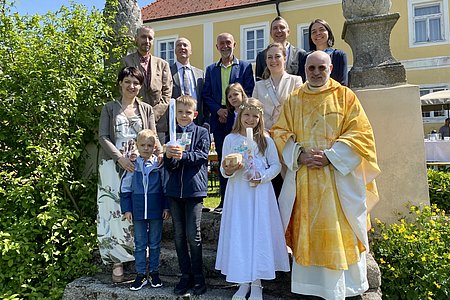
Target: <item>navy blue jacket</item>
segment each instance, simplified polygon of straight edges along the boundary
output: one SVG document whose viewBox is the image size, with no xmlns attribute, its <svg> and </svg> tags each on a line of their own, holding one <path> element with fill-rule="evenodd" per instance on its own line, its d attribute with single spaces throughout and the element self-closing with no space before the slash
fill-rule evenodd
<svg viewBox="0 0 450 300">
<path fill-rule="evenodd" d="M 218 130 L 224 131 L 226 124 L 219 123 L 217 112 L 221 107 L 222 94 L 221 67 L 220 61 L 210 65 L 206 68 L 205 77 L 205 82 L 203 87 L 202 96 L 203 100 L 211 114 L 210 119 L 211 132 Z M 234 58 L 232 65 L 232 68 L 230 76 L 229 84 L 238 82 L 242 85 L 248 97 L 251 97 L 255 85 L 252 67 L 251 63 Z"/>
<path fill-rule="evenodd" d="M 235 120 L 238 117 L 235 114 L 235 112 L 228 111 L 226 126 L 226 134 L 229 134 L 234 126 Z"/>
<path fill-rule="evenodd" d="M 164 195 L 164 168 L 158 168 L 157 158 L 155 156 L 145 163 L 146 168 L 144 168 L 144 159 L 139 156 L 135 162 L 135 172 L 125 172 L 122 177 L 120 191 L 120 204 L 122 213 L 128 212 L 132 212 L 133 218 L 135 220 L 162 219 L 163 209 L 168 209 L 168 203 Z M 145 190 L 144 180 L 148 180 L 147 185 L 147 194 L 145 197 Z"/>
<path fill-rule="evenodd" d="M 192 132 L 191 145 L 186 148 L 182 155 L 182 159 L 178 161 L 173 158 L 168 158 L 164 154 L 164 164 L 169 176 L 166 187 L 166 196 L 176 198 L 206 197 L 208 186 L 208 173 L 207 169 L 208 157 L 210 146 L 210 140 L 208 130 L 193 123 L 185 127 L 185 132 Z M 183 132 L 181 127 L 177 124 L 177 132 Z"/>
<path fill-rule="evenodd" d="M 347 57 L 345 52 L 341 50 L 332 48 L 328 48 L 325 52 L 329 54 L 331 58 L 333 66 L 333 69 L 331 73 L 330 77 L 340 83 L 341 85 L 348 86 L 348 74 Z M 299 66 L 297 75 L 301 76 L 304 83 L 307 80 L 305 72 L 305 68 L 306 60 L 307 56 L 313 52 L 308 52 L 305 56 L 301 58 L 301 61 L 299 61 Z"/>
</svg>

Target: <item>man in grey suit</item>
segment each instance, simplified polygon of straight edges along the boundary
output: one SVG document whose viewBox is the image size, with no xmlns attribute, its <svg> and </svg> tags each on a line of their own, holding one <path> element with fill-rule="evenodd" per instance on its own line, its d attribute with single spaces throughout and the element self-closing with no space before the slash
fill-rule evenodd
<svg viewBox="0 0 450 300">
<path fill-rule="evenodd" d="M 289 37 L 290 31 L 289 26 L 286 20 L 280 16 L 277 16 L 271 23 L 271 29 L 270 33 L 273 41 L 284 45 L 286 52 L 286 72 L 293 75 L 297 75 L 298 68 L 298 64 L 301 58 L 306 55 L 306 50 L 299 48 L 297 48 L 290 44 L 287 39 Z M 258 53 L 256 60 L 256 68 L 255 72 L 256 80 L 258 81 L 262 79 L 262 75 L 266 67 L 266 52 L 265 50 Z M 307 79 L 302 78 L 303 82 Z"/>
<path fill-rule="evenodd" d="M 192 48 L 191 43 L 187 38 L 181 37 L 175 41 L 175 54 L 177 59 L 175 63 L 170 66 L 173 81 L 172 98 L 177 98 L 182 95 L 188 95 L 197 100 L 197 107 L 198 115 L 194 122 L 198 125 L 204 125 L 208 120 L 208 114 L 201 96 L 203 88 L 204 78 L 204 71 L 195 67 L 190 64 L 190 57 L 192 54 Z"/>
<path fill-rule="evenodd" d="M 164 142 L 168 129 L 168 124 L 167 111 L 168 105 L 172 92 L 172 78 L 168 62 L 158 57 L 151 55 L 150 51 L 153 44 L 155 34 L 153 28 L 147 26 L 143 26 L 137 29 L 135 40 L 137 47 L 137 51 L 122 58 L 121 62 L 121 66 L 133 66 L 138 68 L 144 75 L 144 83 L 140 91 L 139 95 L 144 101 L 152 106 L 155 116 L 156 127 L 160 141 Z"/>
</svg>

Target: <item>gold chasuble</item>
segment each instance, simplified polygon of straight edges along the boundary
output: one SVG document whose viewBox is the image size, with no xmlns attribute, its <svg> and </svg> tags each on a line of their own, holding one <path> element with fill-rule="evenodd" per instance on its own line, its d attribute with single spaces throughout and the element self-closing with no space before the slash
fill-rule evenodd
<svg viewBox="0 0 450 300">
<path fill-rule="evenodd" d="M 281 153 L 287 140 L 291 138 L 302 146 L 304 151 L 315 149 L 323 150 L 332 148 L 336 142 L 344 143 L 357 155 L 361 157 L 360 166 L 364 177 L 366 168 L 370 174 L 378 174 L 379 170 L 377 165 L 374 138 L 372 128 L 358 99 L 351 90 L 330 79 L 326 85 L 318 90 L 313 91 L 305 84 L 299 89 L 294 91 L 285 103 L 278 122 L 274 125 L 271 131 L 277 146 L 279 153 Z M 365 241 L 358 240 L 357 236 L 349 223 L 341 205 L 335 178 L 335 173 L 339 171 L 330 164 L 323 168 L 313 169 L 301 165 L 296 175 L 296 197 L 286 234 L 286 242 L 292 249 L 296 262 L 303 266 L 316 266 L 336 270 L 348 270 L 349 265 L 357 263 L 360 259 L 360 254 L 366 250 Z M 366 195 L 377 198 L 376 188 L 372 177 L 366 182 Z"/>
</svg>

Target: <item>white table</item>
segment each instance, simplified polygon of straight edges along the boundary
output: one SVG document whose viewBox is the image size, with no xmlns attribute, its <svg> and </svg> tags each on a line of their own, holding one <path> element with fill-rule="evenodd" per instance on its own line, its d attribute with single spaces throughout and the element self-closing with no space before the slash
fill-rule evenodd
<svg viewBox="0 0 450 300">
<path fill-rule="evenodd" d="M 441 140 L 433 141 L 425 140 L 425 147 L 426 161 L 429 162 L 450 162 L 450 141 L 445 141 Z"/>
</svg>

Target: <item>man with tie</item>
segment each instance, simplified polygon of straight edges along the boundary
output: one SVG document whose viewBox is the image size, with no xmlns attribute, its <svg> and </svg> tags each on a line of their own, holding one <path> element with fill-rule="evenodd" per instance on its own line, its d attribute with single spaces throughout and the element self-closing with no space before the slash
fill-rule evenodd
<svg viewBox="0 0 450 300">
<path fill-rule="evenodd" d="M 207 120 L 207 116 L 201 96 L 204 82 L 204 74 L 203 70 L 196 68 L 190 64 L 190 57 L 192 54 L 192 48 L 191 43 L 187 38 L 181 37 L 175 41 L 175 48 L 176 62 L 170 66 L 173 81 L 172 98 L 177 98 L 182 95 L 188 95 L 197 100 L 197 107 L 198 115 L 194 122 L 198 125 L 203 125 Z"/>
<path fill-rule="evenodd" d="M 253 74 L 252 65 L 247 62 L 237 59 L 234 54 L 236 43 L 233 36 L 228 33 L 222 33 L 217 36 L 216 47 L 220 53 L 220 57 L 219 61 L 208 66 L 206 70 L 205 79 L 202 95 L 203 100 L 211 114 L 210 119 L 211 132 L 213 133 L 214 139 L 219 161 L 221 161 L 222 149 L 225 136 L 229 133 L 226 128 L 228 113 L 226 106 L 226 102 L 225 89 L 229 84 L 239 82 L 243 87 L 248 97 L 251 96 L 255 85 Z M 221 202 L 217 210 L 220 212 L 223 204 L 223 197 L 225 193 L 226 181 L 219 172 L 220 184 Z"/>
<path fill-rule="evenodd" d="M 290 44 L 287 39 L 290 35 L 290 31 L 289 26 L 286 20 L 280 16 L 277 16 L 271 23 L 271 29 L 270 34 L 274 42 L 284 45 L 286 52 L 286 64 L 285 68 L 287 73 L 293 75 L 297 75 L 298 67 L 298 63 L 300 58 L 306 55 L 306 51 L 300 48 L 297 48 Z M 256 80 L 258 81 L 262 79 L 262 75 L 266 67 L 266 50 L 265 50 L 258 53 L 256 60 L 256 71 L 255 69 Z M 305 82 L 307 80 L 304 78 L 301 79 Z"/>
<path fill-rule="evenodd" d="M 163 142 L 168 131 L 168 125 L 167 110 L 169 101 L 172 94 L 172 78 L 168 62 L 158 57 L 151 55 L 150 51 L 153 44 L 155 34 L 153 28 L 147 26 L 143 26 L 137 29 L 135 40 L 137 47 L 137 51 L 122 58 L 121 63 L 122 66 L 133 66 L 138 68 L 144 75 L 144 82 L 139 94 L 146 103 L 150 104 L 153 108 L 159 140 Z"/>
</svg>

